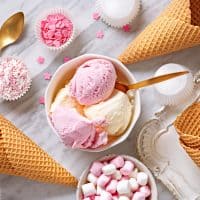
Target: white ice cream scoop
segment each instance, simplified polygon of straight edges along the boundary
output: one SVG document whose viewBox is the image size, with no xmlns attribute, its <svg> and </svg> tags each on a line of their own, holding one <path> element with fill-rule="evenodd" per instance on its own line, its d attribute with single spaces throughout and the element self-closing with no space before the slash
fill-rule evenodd
<svg viewBox="0 0 200 200">
<path fill-rule="evenodd" d="M 158 100 L 161 105 L 172 105 L 174 106 L 179 104 L 187 100 L 191 95 L 193 91 L 194 84 L 193 83 L 193 77 L 191 73 L 189 73 L 182 76 L 178 77 L 175 79 L 171 79 L 154 85 L 155 92 L 155 96 L 156 100 Z M 175 72 L 187 70 L 184 66 L 178 64 L 170 63 L 164 65 L 157 70 L 154 77 L 159 76 L 168 73 L 173 73 Z"/>
</svg>

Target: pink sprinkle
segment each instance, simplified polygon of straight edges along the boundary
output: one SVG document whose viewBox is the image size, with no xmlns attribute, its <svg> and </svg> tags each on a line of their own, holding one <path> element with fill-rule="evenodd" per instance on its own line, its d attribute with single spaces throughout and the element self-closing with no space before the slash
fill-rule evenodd
<svg viewBox="0 0 200 200">
<path fill-rule="evenodd" d="M 41 21 L 40 26 L 41 30 L 40 34 L 43 41 L 46 45 L 55 47 L 59 47 L 69 40 L 71 38 L 73 31 L 73 25 L 70 19 L 65 16 L 66 15 L 60 14 L 52 14 L 50 15 L 49 15 L 44 19 Z"/>
<path fill-rule="evenodd" d="M 40 97 L 39 98 L 39 103 L 44 105 L 45 101 L 44 97 L 42 96 Z"/>
<path fill-rule="evenodd" d="M 104 35 L 104 32 L 101 30 L 96 33 L 96 38 L 103 39 Z"/>
<path fill-rule="evenodd" d="M 125 25 L 121 28 L 125 31 L 123 32 L 130 32 L 131 28 L 132 27 L 128 24 Z"/>
<path fill-rule="evenodd" d="M 64 57 L 63 61 L 64 61 L 65 64 L 67 62 L 72 59 L 68 57 Z"/>
<path fill-rule="evenodd" d="M 29 72 L 26 66 L 20 59 L 12 57 L 5 57 L 0 59 L 0 97 L 1 97 L 6 100 L 15 100 L 19 98 L 25 94 L 28 90 L 30 87 L 31 83 L 31 79 L 29 75 Z"/>
<path fill-rule="evenodd" d="M 40 64 L 44 64 L 45 59 L 43 58 L 45 57 L 40 56 L 37 58 L 37 62 Z"/>
<path fill-rule="evenodd" d="M 43 74 L 44 79 L 46 80 L 50 80 L 52 76 L 50 73 L 46 72 Z"/>
<path fill-rule="evenodd" d="M 95 11 L 92 15 L 93 19 L 95 20 L 99 20 L 100 18 L 100 13 L 96 12 Z"/>
</svg>

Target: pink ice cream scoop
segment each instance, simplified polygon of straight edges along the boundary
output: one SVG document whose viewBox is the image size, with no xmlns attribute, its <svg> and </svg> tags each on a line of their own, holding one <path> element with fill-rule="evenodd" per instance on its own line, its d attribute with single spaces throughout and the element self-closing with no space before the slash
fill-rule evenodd
<svg viewBox="0 0 200 200">
<path fill-rule="evenodd" d="M 61 139 L 66 146 L 70 146 L 73 148 L 96 148 L 102 145 L 107 143 L 107 133 L 103 132 L 98 132 L 96 126 L 95 127 L 96 122 L 97 121 L 93 122 L 89 120 L 80 114 L 78 112 L 75 108 L 65 107 L 59 106 L 52 112 L 51 117 L 52 123 L 54 127 L 58 133 L 61 138 Z"/>
<path fill-rule="evenodd" d="M 113 65 L 110 61 L 102 59 L 93 59 L 86 62 L 79 67 L 75 74 L 70 83 L 70 92 L 73 97 L 75 97 L 78 102 L 82 105 L 90 105 L 98 103 L 101 101 L 103 101 L 108 98 L 111 94 L 114 88 L 117 76 L 116 73 L 115 69 Z"/>
</svg>

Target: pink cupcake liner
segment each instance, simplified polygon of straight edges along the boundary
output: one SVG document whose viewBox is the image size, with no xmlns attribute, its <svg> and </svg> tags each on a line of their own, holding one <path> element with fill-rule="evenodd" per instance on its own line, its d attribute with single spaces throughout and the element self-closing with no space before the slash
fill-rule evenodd
<svg viewBox="0 0 200 200">
<path fill-rule="evenodd" d="M 50 50 L 55 51 L 62 51 L 70 45 L 74 39 L 76 34 L 76 29 L 74 25 L 73 21 L 72 21 L 68 11 L 62 8 L 53 8 L 51 9 L 50 9 L 41 14 L 36 20 L 35 27 L 35 35 L 38 40 Z M 50 46 L 44 43 L 43 38 L 41 36 L 41 24 L 40 24 L 43 19 L 45 19 L 48 15 L 52 15 L 50 14 L 61 14 L 65 16 L 72 22 L 73 26 L 73 30 L 71 36 L 65 43 L 58 47 Z"/>
</svg>

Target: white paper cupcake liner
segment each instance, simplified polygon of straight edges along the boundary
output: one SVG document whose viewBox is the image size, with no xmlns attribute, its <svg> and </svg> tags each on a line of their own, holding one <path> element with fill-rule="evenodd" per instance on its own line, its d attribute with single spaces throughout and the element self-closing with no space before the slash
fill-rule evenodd
<svg viewBox="0 0 200 200">
<path fill-rule="evenodd" d="M 160 105 L 176 106 L 177 105 L 182 103 L 188 99 L 189 98 L 190 98 L 193 93 L 194 85 L 193 81 L 193 77 L 191 73 L 187 75 L 187 84 L 184 90 L 183 91 L 178 93 L 178 94 L 173 95 L 169 95 L 169 96 L 161 94 L 155 87 L 154 89 L 155 99 L 157 99 L 158 100 Z"/>
<path fill-rule="evenodd" d="M 73 41 L 75 37 L 76 33 L 76 28 L 71 17 L 69 13 L 66 9 L 60 8 L 53 8 L 51 9 L 50 9 L 41 14 L 36 20 L 35 27 L 35 35 L 38 40 L 50 50 L 55 51 L 62 51 L 68 47 Z M 44 42 L 41 36 L 41 24 L 40 24 L 43 19 L 45 19 L 48 15 L 52 15 L 50 14 L 61 14 L 65 16 L 72 22 L 73 26 L 73 30 L 70 38 L 63 44 L 59 47 L 49 46 L 46 44 Z"/>
<path fill-rule="evenodd" d="M 14 101 L 15 101 L 19 99 L 25 95 L 29 90 L 32 84 L 32 80 L 30 76 L 30 73 L 27 67 L 27 65 L 26 67 L 28 71 L 27 80 L 27 84 L 25 89 L 20 95 L 12 97 L 13 98 L 9 98 L 3 95 L 1 96 L 0 97 L 1 98 L 6 101 L 11 101 L 9 102 Z M 2 59 L 8 58 L 12 58 L 16 59 L 20 61 L 26 65 L 23 61 L 19 58 L 15 56 L 8 56 L 0 58 L 0 63 Z"/>
<path fill-rule="evenodd" d="M 100 0 L 96 0 L 96 10 L 100 13 L 102 21 L 108 25 L 114 28 L 121 28 L 125 25 L 127 24 L 131 24 L 131 23 L 135 18 L 138 14 L 140 9 L 140 2 L 141 4 L 140 0 L 136 0 L 135 11 L 136 12 L 132 12 L 132 15 L 130 15 L 123 19 L 113 19 L 105 15 L 102 10 L 102 1 Z"/>
</svg>

